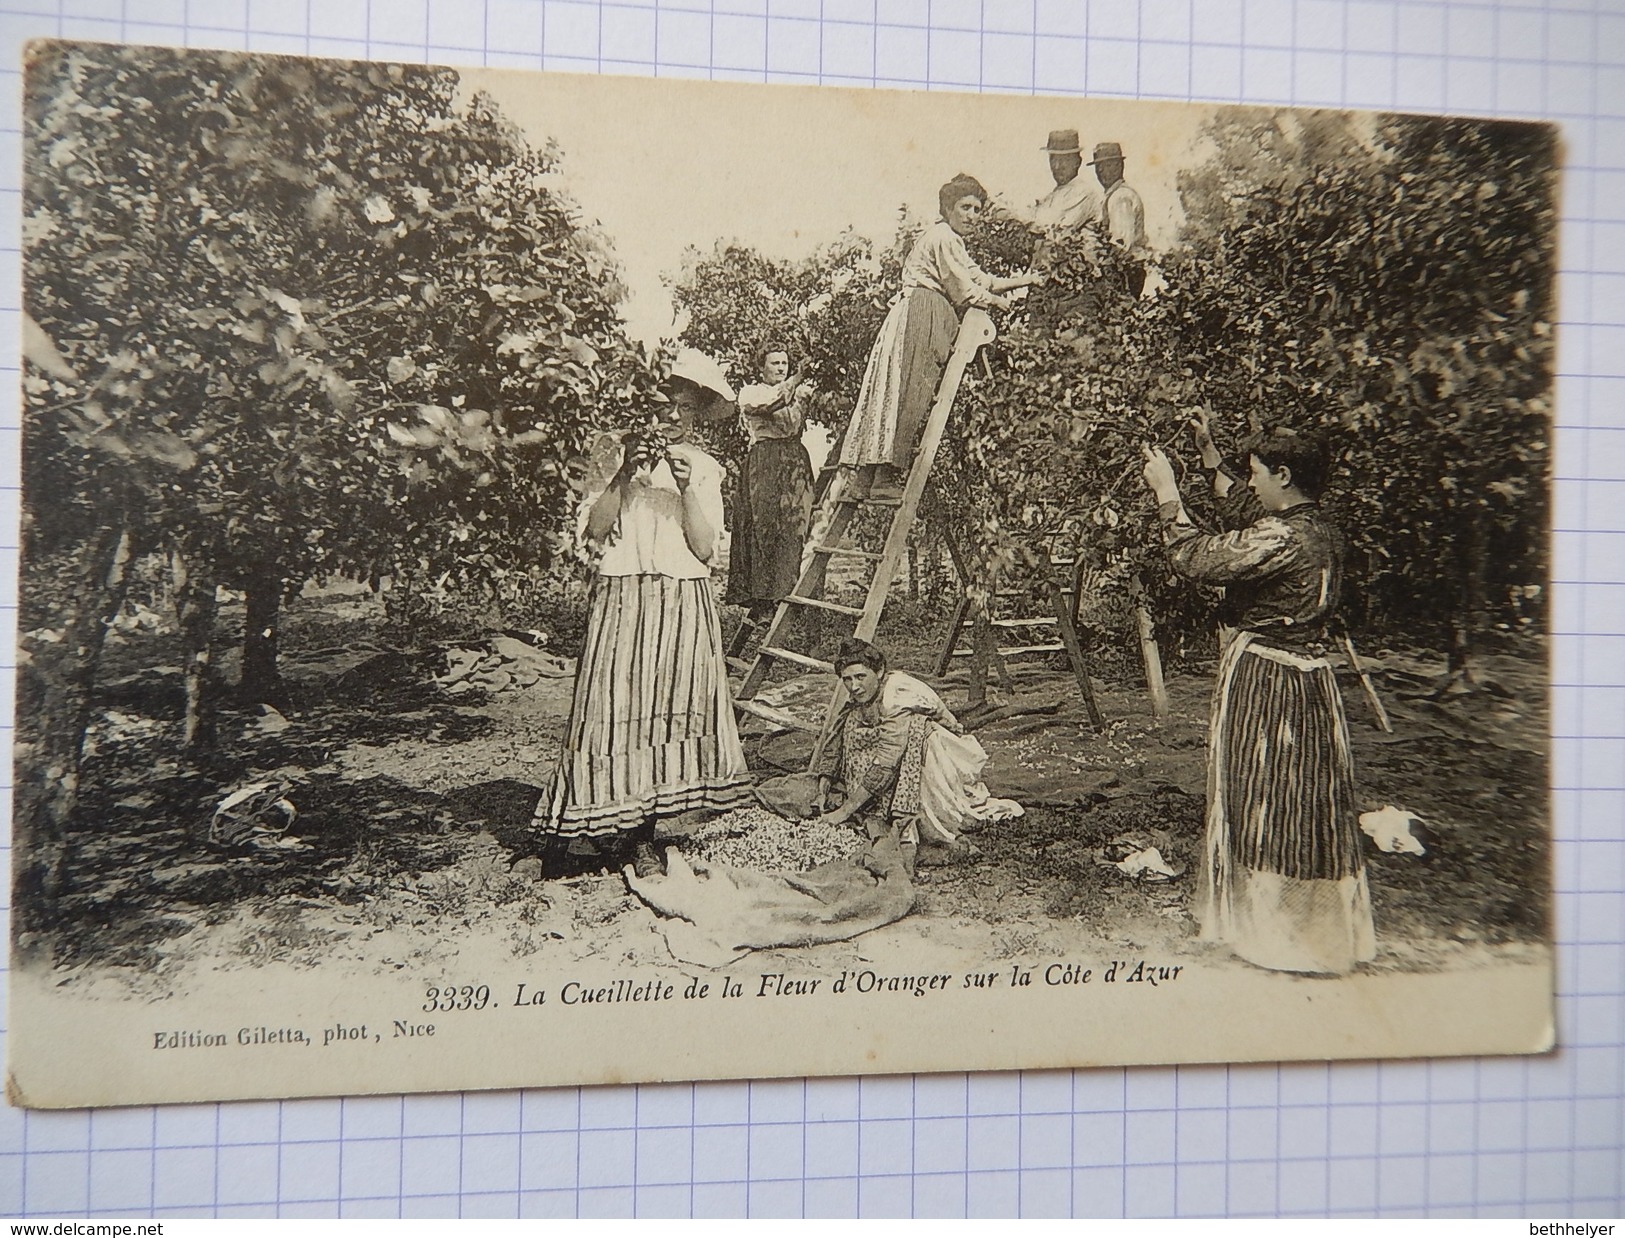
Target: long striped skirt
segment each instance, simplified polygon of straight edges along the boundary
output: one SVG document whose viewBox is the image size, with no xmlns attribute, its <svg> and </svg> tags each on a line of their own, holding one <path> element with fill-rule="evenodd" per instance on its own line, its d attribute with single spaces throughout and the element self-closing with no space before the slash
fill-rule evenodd
<svg viewBox="0 0 1625 1238">
<path fill-rule="evenodd" d="M 540 832 L 568 838 L 603 836 L 638 828 L 652 818 L 701 808 L 726 809 L 750 800 L 750 780 L 734 716 L 722 650 L 718 613 L 709 578 L 683 579 L 652 575 L 598 577 L 591 596 L 585 645 L 578 663 L 572 707 L 557 768 L 537 807 L 533 826 Z"/>
<path fill-rule="evenodd" d="M 1302 973 L 1343 974 L 1376 955 L 1372 912 L 1361 850 L 1347 722 L 1332 666 L 1325 658 L 1307 658 L 1257 642 L 1253 633 L 1240 632 L 1229 641 L 1221 658 L 1210 723 L 1205 852 L 1199 911 L 1203 938 L 1226 942 L 1242 959 L 1264 968 Z"/>
</svg>

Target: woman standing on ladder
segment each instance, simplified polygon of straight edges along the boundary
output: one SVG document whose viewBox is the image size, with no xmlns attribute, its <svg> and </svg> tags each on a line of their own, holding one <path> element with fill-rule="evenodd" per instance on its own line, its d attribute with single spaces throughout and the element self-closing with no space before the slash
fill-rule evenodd
<svg viewBox="0 0 1625 1238">
<path fill-rule="evenodd" d="M 1243 530 L 1205 536 L 1192 526 L 1170 464 L 1161 449 L 1146 447 L 1145 480 L 1158 502 L 1169 562 L 1183 577 L 1226 588 L 1225 625 L 1210 722 L 1203 876 L 1198 897 L 1202 937 L 1227 943 L 1239 957 L 1261 968 L 1315 974 L 1345 974 L 1376 955 L 1373 921 L 1362 850 L 1347 722 L 1323 631 L 1336 608 L 1342 575 L 1342 538 L 1316 504 L 1330 470 L 1330 454 L 1323 437 L 1278 433 L 1256 436 L 1248 443 L 1249 486 L 1263 514 Z"/>
<path fill-rule="evenodd" d="M 871 492 L 893 493 L 900 490 L 921 428 L 930 409 L 959 326 L 958 311 L 967 305 L 1003 309 L 1011 303 L 999 294 L 1041 282 L 1039 273 L 999 279 L 981 270 L 969 255 L 963 238 L 974 231 L 987 201 L 987 192 L 975 178 L 961 173 L 939 189 L 940 220 L 926 228 L 910 251 L 902 271 L 902 289 L 886 317 L 870 353 L 858 400 L 842 442 L 839 462 L 844 468 L 869 470 Z"/>
</svg>

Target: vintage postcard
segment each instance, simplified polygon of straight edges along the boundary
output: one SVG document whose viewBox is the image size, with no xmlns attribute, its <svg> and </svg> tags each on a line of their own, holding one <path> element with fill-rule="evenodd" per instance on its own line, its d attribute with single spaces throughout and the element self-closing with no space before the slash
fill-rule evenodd
<svg viewBox="0 0 1625 1238">
<path fill-rule="evenodd" d="M 29 47 L 24 116 L 23 490 L 8 1097 L 38 1107 L 743 1077 L 1540 1052 L 1553 1046 L 1547 634 L 1558 146 L 1554 127 L 1483 119 L 581 77 L 45 41 Z"/>
</svg>

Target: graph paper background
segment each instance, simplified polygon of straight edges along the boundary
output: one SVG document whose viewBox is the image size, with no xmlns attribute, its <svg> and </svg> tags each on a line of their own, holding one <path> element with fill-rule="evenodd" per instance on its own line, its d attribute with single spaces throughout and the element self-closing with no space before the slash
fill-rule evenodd
<svg viewBox="0 0 1625 1238">
<path fill-rule="evenodd" d="M 1625 7 L 1613 2 L 1471 4 L 1361 0 L 868 0 L 0 0 L 0 357 L 9 376 L 18 350 L 18 67 L 24 39 L 49 36 L 581 71 L 1360 107 L 1549 118 L 1562 123 L 1568 158 L 1563 204 L 1555 618 L 1556 856 L 1560 1052 L 1544 1059 L 1027 1073 L 556 1090 L 34 1114 L 0 1109 L 0 1214 L 242 1216 L 1548 1215 L 1619 1216 L 1625 1205 L 1625 419 Z M 0 630 L 7 765 L 15 598 L 17 411 L 14 376 L 0 380 Z"/>
</svg>

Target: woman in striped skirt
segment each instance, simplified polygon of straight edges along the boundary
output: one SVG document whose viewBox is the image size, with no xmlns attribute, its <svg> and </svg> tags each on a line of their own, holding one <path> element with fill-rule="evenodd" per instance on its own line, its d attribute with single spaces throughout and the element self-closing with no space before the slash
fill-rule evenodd
<svg viewBox="0 0 1625 1238">
<path fill-rule="evenodd" d="M 1145 478 L 1159 504 L 1169 561 L 1182 576 L 1226 588 L 1220 662 L 1210 721 L 1206 832 L 1199 909 L 1203 937 L 1226 942 L 1240 957 L 1260 967 L 1301 973 L 1344 974 L 1376 955 L 1372 914 L 1361 848 L 1348 727 L 1322 630 L 1337 605 L 1342 563 L 1342 538 L 1315 504 L 1330 469 L 1328 447 L 1319 436 L 1274 432 L 1249 443 L 1249 486 L 1264 513 L 1244 529 L 1217 535 L 1199 534 L 1185 511 L 1169 461 L 1159 449 L 1146 448 Z"/>
<path fill-rule="evenodd" d="M 734 394 L 717 365 L 695 350 L 683 350 L 673 366 L 665 454 L 648 464 L 615 435 L 603 435 L 595 446 L 581 516 L 581 533 L 603 547 L 590 600 L 585 643 L 578 663 L 572 707 L 557 768 L 535 812 L 534 827 L 544 838 L 544 871 L 558 871 L 570 843 L 588 839 L 610 853 L 630 851 L 638 876 L 649 876 L 662 869 L 653 845 L 656 819 L 698 808 L 725 809 L 749 800 L 750 781 L 733 713 L 709 568 L 723 522 L 720 464 L 686 439 L 697 412 L 722 401 L 729 413 Z"/>
</svg>

